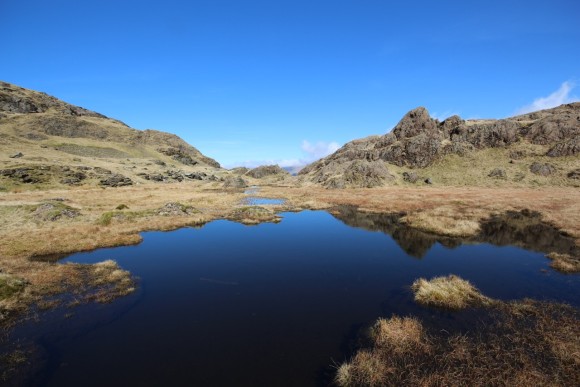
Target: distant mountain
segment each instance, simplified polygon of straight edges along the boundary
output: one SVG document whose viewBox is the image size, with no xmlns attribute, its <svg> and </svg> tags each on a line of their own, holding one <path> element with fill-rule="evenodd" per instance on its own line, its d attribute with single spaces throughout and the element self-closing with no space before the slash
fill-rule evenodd
<svg viewBox="0 0 580 387">
<path fill-rule="evenodd" d="M 558 158 L 567 158 L 568 163 L 579 168 L 577 155 L 580 151 L 580 103 L 572 103 L 549 109 L 500 120 L 464 120 L 458 116 L 453 116 L 441 122 L 431 117 L 424 107 L 414 109 L 407 113 L 389 133 L 351 141 L 332 154 L 305 167 L 299 173 L 305 180 L 333 188 L 356 187 L 371 187 L 391 184 L 397 180 L 417 181 L 422 169 L 434 170 L 436 166 L 442 165 L 447 156 L 453 155 L 465 158 L 460 163 L 470 158 L 477 159 L 481 151 L 492 148 L 513 151 L 507 156 L 502 153 L 505 163 L 515 159 L 547 158 L 554 162 Z M 510 178 L 500 167 L 493 177 Z M 497 160 L 491 160 L 487 164 L 478 159 L 485 166 L 497 165 Z M 396 175 L 391 169 L 403 171 L 401 176 Z M 463 172 L 467 175 L 473 172 L 464 167 Z M 492 171 L 480 171 L 488 176 Z M 484 154 L 489 158 L 489 152 Z"/>
<path fill-rule="evenodd" d="M 122 122 L 83 108 L 69 104 L 47 94 L 27 89 L 5 82 L 0 82 L 0 168 L 6 168 L 0 171 L 0 189 L 16 184 L 80 185 L 92 182 L 107 181 L 109 175 L 119 175 L 112 185 L 137 182 L 161 182 L 169 180 L 187 179 L 186 174 L 199 170 L 206 173 L 194 175 L 201 179 L 210 175 L 212 171 L 221 169 L 219 163 L 203 154 L 176 135 L 155 130 L 139 130 L 131 128 Z"/>
</svg>

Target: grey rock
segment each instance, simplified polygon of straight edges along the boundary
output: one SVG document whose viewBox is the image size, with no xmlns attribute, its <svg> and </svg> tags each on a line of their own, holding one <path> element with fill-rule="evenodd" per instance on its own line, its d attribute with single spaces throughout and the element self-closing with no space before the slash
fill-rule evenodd
<svg viewBox="0 0 580 387">
<path fill-rule="evenodd" d="M 105 179 L 101 179 L 100 182 L 101 185 L 111 187 L 115 187 L 128 186 L 133 184 L 132 180 L 131 179 L 120 174 L 113 174 Z"/>
<path fill-rule="evenodd" d="M 416 136 L 420 134 L 436 134 L 438 131 L 437 121 L 431 118 L 427 110 L 423 107 L 419 107 L 408 112 L 394 128 L 393 133 L 399 141 L 403 139 Z"/>
<path fill-rule="evenodd" d="M 415 172 L 403 172 L 402 176 L 404 181 L 412 183 L 416 183 L 420 178 Z"/>
<path fill-rule="evenodd" d="M 24 156 L 23 153 L 19 152 L 16 153 L 9 156 L 11 158 L 20 158 Z"/>
<path fill-rule="evenodd" d="M 580 135 L 577 135 L 572 138 L 566 139 L 556 144 L 547 152 L 547 156 L 553 157 L 574 156 L 580 154 Z"/>
<path fill-rule="evenodd" d="M 167 203 L 156 211 L 158 215 L 167 216 L 185 216 L 200 212 L 194 208 L 194 207 L 175 202 Z"/>
<path fill-rule="evenodd" d="M 427 178 L 424 180 L 424 184 L 425 183 L 429 185 L 433 184 L 432 180 L 430 179 L 432 178 Z"/>
<path fill-rule="evenodd" d="M 548 176 L 556 172 L 556 167 L 550 164 L 546 163 L 544 163 L 534 162 L 530 167 L 530 171 L 535 174 L 537 175 L 544 176 Z"/>
</svg>

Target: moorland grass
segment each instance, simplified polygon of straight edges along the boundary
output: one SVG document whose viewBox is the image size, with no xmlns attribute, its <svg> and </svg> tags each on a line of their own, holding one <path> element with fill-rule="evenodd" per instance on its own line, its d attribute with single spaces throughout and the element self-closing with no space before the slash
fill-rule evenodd
<svg viewBox="0 0 580 387">
<path fill-rule="evenodd" d="M 416 288 L 425 291 L 425 285 L 434 281 L 433 288 L 437 289 L 437 307 L 441 302 L 441 294 L 451 298 L 445 305 L 459 305 L 484 306 L 492 322 L 480 322 L 465 332 L 428 329 L 418 318 L 394 316 L 388 319 L 380 319 L 371 329 L 371 348 L 360 349 L 350 360 L 338 366 L 334 382 L 340 386 L 522 386 L 571 386 L 580 384 L 580 315 L 578 310 L 566 305 L 528 300 L 512 302 L 489 301 L 469 284 L 453 279 L 454 291 L 448 291 L 449 277 L 441 277 L 430 281 L 423 280 Z M 455 293 L 461 289 L 471 294 L 459 301 Z"/>
</svg>

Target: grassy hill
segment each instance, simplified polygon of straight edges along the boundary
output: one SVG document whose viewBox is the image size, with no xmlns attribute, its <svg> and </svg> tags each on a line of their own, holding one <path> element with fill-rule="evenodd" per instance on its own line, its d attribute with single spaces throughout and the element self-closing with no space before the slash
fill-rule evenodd
<svg viewBox="0 0 580 387">
<path fill-rule="evenodd" d="M 17 189 L 54 188 L 75 185 L 122 185 L 156 183 L 192 179 L 217 178 L 221 170 L 219 163 L 208 157 L 175 135 L 155 130 L 136 130 L 119 121 L 77 106 L 71 105 L 46 94 L 26 89 L 4 82 L 0 82 L 0 191 Z"/>
</svg>

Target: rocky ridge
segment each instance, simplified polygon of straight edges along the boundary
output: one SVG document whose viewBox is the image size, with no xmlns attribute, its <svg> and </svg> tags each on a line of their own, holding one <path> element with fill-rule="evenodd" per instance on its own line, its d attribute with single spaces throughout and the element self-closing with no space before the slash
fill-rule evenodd
<svg viewBox="0 0 580 387">
<path fill-rule="evenodd" d="M 312 182 L 331 188 L 358 187 L 372 187 L 385 185 L 393 180 L 393 174 L 388 170 L 388 165 L 417 169 L 426 168 L 450 154 L 465 156 L 481 150 L 492 148 L 508 148 L 515 144 L 526 143 L 548 147 L 544 155 L 553 158 L 572 156 L 577 156 L 580 151 L 580 103 L 572 103 L 550 109 L 499 120 L 465 120 L 456 115 L 441 122 L 431 117 L 423 106 L 409 111 L 390 132 L 381 136 L 373 136 L 349 142 L 334 153 L 305 167 L 299 174 Z M 553 173 L 553 167 L 542 167 L 541 175 Z M 407 172 L 406 181 L 419 180 Z M 526 157 L 516 151 L 514 159 Z M 536 166 L 531 172 L 537 173 Z M 494 176 L 502 175 L 498 171 Z"/>
</svg>

